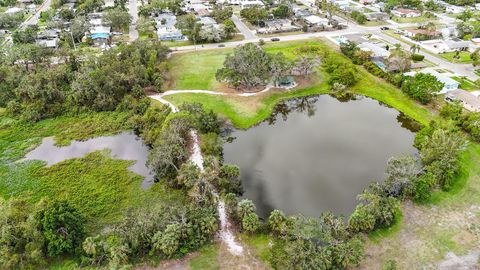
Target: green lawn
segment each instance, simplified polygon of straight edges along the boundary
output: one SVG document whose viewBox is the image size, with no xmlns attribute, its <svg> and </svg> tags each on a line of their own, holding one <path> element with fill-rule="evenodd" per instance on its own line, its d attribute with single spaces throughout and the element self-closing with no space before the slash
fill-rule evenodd
<svg viewBox="0 0 480 270">
<path fill-rule="evenodd" d="M 467 64 L 472 62 L 472 60 L 470 57 L 470 53 L 465 51 L 460 51 L 458 57 L 460 58 L 455 58 L 456 54 L 456 52 L 452 52 L 439 54 L 441 57 L 453 63 L 460 63 Z"/>
<path fill-rule="evenodd" d="M 393 17 L 392 20 L 398 23 L 420 23 L 432 21 L 436 21 L 438 19 L 436 18 L 428 18 L 424 16 L 420 16 L 420 17 L 409 18 L 405 18 Z"/>
<path fill-rule="evenodd" d="M 309 87 L 294 90 L 268 93 L 258 97 L 236 97 L 214 96 L 206 94 L 181 94 L 168 96 L 165 98 L 176 104 L 180 104 L 184 102 L 200 102 L 206 107 L 230 119 L 237 128 L 247 128 L 267 118 L 271 113 L 275 105 L 282 100 L 297 97 L 329 93 L 330 89 L 326 81 L 328 75 L 320 69 L 315 84 Z M 231 49 L 215 50 L 175 55 L 171 62 L 172 70 L 179 72 L 184 71 L 181 76 L 174 76 L 175 84 L 186 86 L 182 88 L 177 87 L 174 89 L 197 89 L 218 90 L 219 85 L 216 81 L 214 75 L 217 69 L 221 67 L 225 56 Z M 426 125 L 433 117 L 429 110 L 412 100 L 398 89 L 390 84 L 370 74 L 362 68 L 358 67 L 360 80 L 351 90 L 356 93 L 376 99 L 393 107 L 421 123 Z M 346 58 L 329 48 L 320 40 L 271 43 L 264 47 L 270 53 L 282 52 L 292 60 L 295 56 L 295 48 L 306 45 L 316 45 L 335 54 L 339 57 Z M 202 63 L 208 63 L 208 67 L 200 64 L 193 65 L 194 59 Z"/>
<path fill-rule="evenodd" d="M 218 247 L 214 245 L 209 245 L 204 247 L 199 250 L 200 255 L 196 257 L 191 260 L 190 259 L 189 265 L 192 270 L 216 270 L 220 269 L 219 262 L 217 261 L 218 251 Z"/>
<path fill-rule="evenodd" d="M 460 88 L 467 91 L 474 91 L 479 89 L 479 88 L 475 83 L 470 80 L 466 78 L 460 77 L 453 77 L 451 78 L 459 82 L 460 82 Z"/>
</svg>

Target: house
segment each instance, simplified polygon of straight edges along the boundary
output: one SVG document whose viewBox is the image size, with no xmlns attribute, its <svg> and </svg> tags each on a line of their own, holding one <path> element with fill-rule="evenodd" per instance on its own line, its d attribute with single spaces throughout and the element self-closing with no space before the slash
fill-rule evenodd
<svg viewBox="0 0 480 270">
<path fill-rule="evenodd" d="M 409 18 L 420 17 L 422 13 L 420 11 L 411 9 L 399 8 L 394 10 L 393 11 L 392 9 L 391 14 L 397 17 L 404 18 Z"/>
<path fill-rule="evenodd" d="M 257 33 L 262 34 L 269 34 L 285 32 L 289 32 L 296 31 L 300 30 L 300 27 L 293 25 L 291 20 L 285 19 L 276 19 L 272 20 L 268 20 L 264 22 L 265 26 L 257 30 Z"/>
<path fill-rule="evenodd" d="M 311 15 L 304 18 L 305 21 L 308 25 L 309 26 L 313 27 L 318 26 L 324 26 L 324 27 L 328 26 L 329 20 L 325 18 L 322 18 L 316 15 Z"/>
<path fill-rule="evenodd" d="M 385 21 L 389 19 L 390 19 L 390 17 L 387 13 L 381 12 L 371 12 L 369 13 L 364 13 L 368 21 Z"/>
<path fill-rule="evenodd" d="M 452 5 L 447 5 L 446 8 L 446 12 L 449 13 L 455 14 L 459 14 L 465 11 L 466 10 L 465 7 L 458 6 Z"/>
<path fill-rule="evenodd" d="M 17 7 L 12 7 L 10 8 L 9 8 L 3 13 L 8 14 L 13 14 L 25 11 L 21 8 Z"/>
<path fill-rule="evenodd" d="M 364 42 L 360 44 L 359 43 L 358 48 L 361 50 L 371 52 L 372 54 L 371 58 L 377 60 L 382 60 L 386 58 L 390 55 L 390 52 L 383 47 L 377 44 L 370 42 Z"/>
<path fill-rule="evenodd" d="M 458 89 L 457 89 L 446 94 L 445 99 L 452 102 L 455 101 L 460 101 L 465 109 L 466 109 L 473 112 L 480 112 L 480 98 L 471 93 L 464 90 Z"/>
<path fill-rule="evenodd" d="M 376 0 L 360 0 L 359 2 L 364 5 L 367 5 L 372 4 L 376 2 Z"/>
<path fill-rule="evenodd" d="M 36 40 L 36 43 L 40 46 L 46 47 L 49 48 L 56 49 L 58 47 L 58 43 L 59 39 L 57 38 L 53 39 L 44 39 Z"/>
<path fill-rule="evenodd" d="M 453 38 L 458 36 L 458 30 L 456 26 L 447 26 L 443 28 L 439 31 L 442 33 L 442 37 L 445 39 Z"/>
<path fill-rule="evenodd" d="M 262 1 L 258 0 L 242 0 L 240 3 L 241 8 L 243 9 L 255 6 L 264 7 L 265 5 Z"/>
<path fill-rule="evenodd" d="M 429 74 L 435 77 L 438 81 L 443 83 L 445 85 L 439 93 L 440 94 L 444 94 L 458 89 L 460 85 L 460 83 L 459 82 L 444 74 L 440 73 L 435 70 L 430 68 L 427 68 L 420 71 L 422 73 Z M 405 76 L 413 76 L 417 73 L 413 71 L 411 72 L 404 73 Z"/>
<path fill-rule="evenodd" d="M 184 37 L 180 30 L 175 27 L 176 23 L 176 16 L 170 13 L 164 13 L 154 18 L 154 19 L 156 23 L 157 35 L 159 40 L 165 41 L 170 40 L 182 40 L 185 38 Z"/>
<path fill-rule="evenodd" d="M 407 29 L 403 31 L 404 35 L 411 38 L 415 38 L 421 36 L 426 37 L 426 39 L 432 39 L 437 37 L 441 35 L 441 32 L 437 31 L 433 31 L 425 29 Z"/>
<path fill-rule="evenodd" d="M 444 42 L 450 51 L 467 51 L 469 48 L 472 42 L 458 39 L 451 39 L 449 40 L 445 40 Z"/>
<path fill-rule="evenodd" d="M 115 5 L 115 1 L 113 0 L 104 0 L 103 3 L 103 8 L 107 8 L 114 7 Z"/>
<path fill-rule="evenodd" d="M 34 13 L 36 10 L 36 5 L 34 4 L 30 4 L 26 6 L 26 11 L 30 13 Z"/>
</svg>

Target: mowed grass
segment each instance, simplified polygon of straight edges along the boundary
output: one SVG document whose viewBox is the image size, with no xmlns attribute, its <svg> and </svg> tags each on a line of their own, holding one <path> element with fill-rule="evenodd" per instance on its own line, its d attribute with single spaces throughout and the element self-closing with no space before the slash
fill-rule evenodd
<svg viewBox="0 0 480 270">
<path fill-rule="evenodd" d="M 169 61 L 170 71 L 170 79 L 163 89 L 165 90 L 219 90 L 220 84 L 216 81 L 215 76 L 217 69 L 221 67 L 227 55 L 233 52 L 233 48 L 223 48 L 225 49 L 206 50 L 191 52 L 173 54 Z M 267 52 L 272 53 L 281 52 L 290 58 L 294 58 L 294 49 L 302 45 L 318 45 L 317 41 L 312 40 L 310 41 L 297 41 L 287 42 L 269 43 L 264 46 Z"/>
<path fill-rule="evenodd" d="M 258 96 L 248 97 L 218 96 L 188 93 L 167 96 L 166 99 L 178 105 L 185 102 L 200 102 L 206 107 L 227 118 L 238 128 L 248 128 L 269 117 L 275 105 L 280 101 L 296 97 L 330 93 L 330 88 L 327 82 L 329 75 L 320 68 L 311 86 L 285 91 L 269 92 Z M 411 99 L 394 86 L 372 75 L 357 65 L 359 81 L 350 91 L 376 99 L 395 108 L 410 117 L 425 125 L 429 123 L 435 116 L 426 108 Z M 182 58 L 179 62 L 173 56 L 171 63 L 173 69 L 185 69 L 185 74 L 194 74 L 194 76 L 185 75 L 185 78 L 173 77 L 176 84 L 190 84 L 190 89 L 218 90 L 219 83 L 214 83 L 216 70 L 222 67 L 224 58 L 231 50 L 222 50 L 195 52 L 182 54 Z M 323 41 L 314 39 L 300 41 L 269 43 L 264 46 L 265 50 L 270 53 L 282 52 L 292 60 L 296 58 L 295 49 L 307 45 L 317 46 L 340 58 L 349 61 L 342 54 L 328 47 Z M 190 54 L 194 58 L 201 58 L 203 63 L 211 63 L 205 69 L 199 65 L 184 65 Z M 190 78 L 201 76 L 196 74 L 202 74 L 199 83 Z"/>
<path fill-rule="evenodd" d="M 439 56 L 440 56 L 450 62 L 454 63 L 458 63 L 467 64 L 472 62 L 472 60 L 470 56 L 470 52 L 466 51 L 460 51 L 457 59 L 457 53 L 455 52 L 451 52 L 439 54 Z"/>
</svg>

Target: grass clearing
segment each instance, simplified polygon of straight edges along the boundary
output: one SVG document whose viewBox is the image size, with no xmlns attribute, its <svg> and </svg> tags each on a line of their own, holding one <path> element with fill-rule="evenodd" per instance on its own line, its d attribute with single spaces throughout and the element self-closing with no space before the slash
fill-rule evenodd
<svg viewBox="0 0 480 270">
<path fill-rule="evenodd" d="M 271 254 L 270 251 L 270 243 L 272 239 L 272 237 L 266 234 L 258 234 L 254 235 L 246 234 L 241 234 L 240 239 L 253 250 L 255 256 L 259 258 L 264 264 L 265 265 L 269 265 L 269 258 Z"/>
<path fill-rule="evenodd" d="M 451 78 L 461 83 L 459 87 L 464 90 L 469 91 L 474 91 L 479 89 L 479 87 L 472 81 L 467 78 L 461 77 L 453 77 Z"/>
<path fill-rule="evenodd" d="M 237 128 L 248 128 L 269 117 L 275 105 L 280 101 L 292 98 L 320 94 L 330 94 L 330 88 L 327 83 L 328 74 L 320 69 L 312 86 L 284 91 L 272 91 L 258 96 L 248 97 L 216 96 L 205 94 L 194 94 L 190 93 L 167 96 L 166 99 L 178 105 L 185 102 L 198 102 L 203 104 L 207 109 L 211 109 L 223 116 L 230 119 Z M 180 61 L 172 60 L 172 70 L 184 70 L 183 77 L 173 76 L 176 85 L 189 85 L 188 89 L 195 89 L 218 90 L 219 83 L 215 81 L 215 71 L 222 66 L 224 57 L 232 49 L 220 50 L 182 54 Z M 394 86 L 372 75 L 362 68 L 358 67 L 360 81 L 350 89 L 355 93 L 376 99 L 397 109 L 412 118 L 423 124 L 428 124 L 433 117 L 428 109 L 413 101 Z M 324 49 L 329 51 L 339 57 L 346 58 L 341 54 L 332 50 L 323 42 L 317 39 L 287 42 L 269 43 L 264 46 L 265 50 L 270 53 L 282 52 L 290 59 L 295 59 L 295 49 L 307 45 L 319 46 Z M 204 63 L 209 63 L 209 66 L 204 69 L 202 65 L 185 64 L 192 59 L 199 58 Z M 200 80 L 192 79 L 201 76 Z"/>
<path fill-rule="evenodd" d="M 466 51 L 460 51 L 457 57 L 457 52 L 452 52 L 437 54 L 441 57 L 445 59 L 450 62 L 455 63 L 468 64 L 472 62 L 472 60 L 470 56 L 470 52 Z"/>
<path fill-rule="evenodd" d="M 214 245 L 203 246 L 199 251 L 200 255 L 190 260 L 189 265 L 192 270 L 216 270 L 220 269 L 220 266 L 217 260 L 218 254 L 218 247 Z"/>
</svg>

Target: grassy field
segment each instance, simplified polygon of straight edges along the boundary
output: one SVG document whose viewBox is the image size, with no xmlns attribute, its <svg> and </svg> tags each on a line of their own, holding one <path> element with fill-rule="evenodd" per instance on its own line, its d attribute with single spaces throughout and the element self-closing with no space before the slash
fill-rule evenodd
<svg viewBox="0 0 480 270">
<path fill-rule="evenodd" d="M 426 22 L 435 21 L 438 19 L 436 18 L 428 18 L 424 16 L 419 16 L 421 17 L 407 18 L 393 17 L 392 20 L 398 23 L 422 23 Z"/>
<path fill-rule="evenodd" d="M 126 113 L 90 113 L 77 116 L 64 116 L 53 119 L 44 120 L 34 124 L 17 122 L 5 116 L 0 115 L 0 197 L 27 196 L 33 203 L 44 197 L 52 199 L 64 199 L 75 205 L 87 219 L 87 230 L 92 233 L 101 230 L 104 226 L 117 221 L 128 208 L 134 208 L 148 205 L 155 201 L 160 203 L 181 202 L 183 197 L 178 191 L 168 190 L 161 185 L 157 185 L 147 190 L 141 190 L 142 177 L 129 171 L 132 161 L 112 159 L 107 151 L 93 152 L 82 158 L 69 159 L 47 168 L 43 161 L 34 161 L 18 162 L 24 155 L 39 144 L 44 137 L 54 136 L 57 144 L 66 145 L 72 140 L 84 140 L 96 136 L 113 134 L 126 129 Z"/>
<path fill-rule="evenodd" d="M 326 81 L 328 74 L 320 69 L 311 86 L 285 91 L 270 92 L 258 96 L 250 97 L 216 96 L 204 94 L 181 94 L 168 96 L 165 98 L 176 104 L 180 104 L 184 102 L 200 102 L 206 107 L 230 119 L 237 128 L 247 128 L 258 123 L 268 117 L 277 103 L 286 99 L 311 95 L 329 93 L 330 89 Z M 172 79 L 176 89 L 190 89 L 221 90 L 220 85 L 215 79 L 215 71 L 222 66 L 223 60 L 227 54 L 231 52 L 231 49 L 224 49 L 180 54 L 173 56 L 171 62 L 173 71 L 183 75 L 173 75 Z M 376 99 L 395 108 L 423 124 L 427 124 L 433 117 L 429 111 L 412 100 L 392 85 L 370 74 L 358 66 L 360 80 L 351 90 L 356 93 Z M 309 40 L 307 41 L 300 41 L 271 43 L 265 46 L 266 51 L 270 53 L 282 52 L 291 59 L 295 58 L 295 49 L 301 46 L 310 45 L 320 46 L 339 57 L 345 58 L 340 54 L 327 47 L 323 41 L 317 40 Z M 207 67 L 198 63 L 208 63 Z"/>
<path fill-rule="evenodd" d="M 459 59 L 455 58 L 456 54 L 456 52 L 451 52 L 439 54 L 439 56 L 440 56 L 450 62 L 454 63 L 458 63 L 467 64 L 472 62 L 472 59 L 470 58 L 470 54 L 469 52 L 461 51 L 458 56 L 459 56 Z"/>
</svg>

